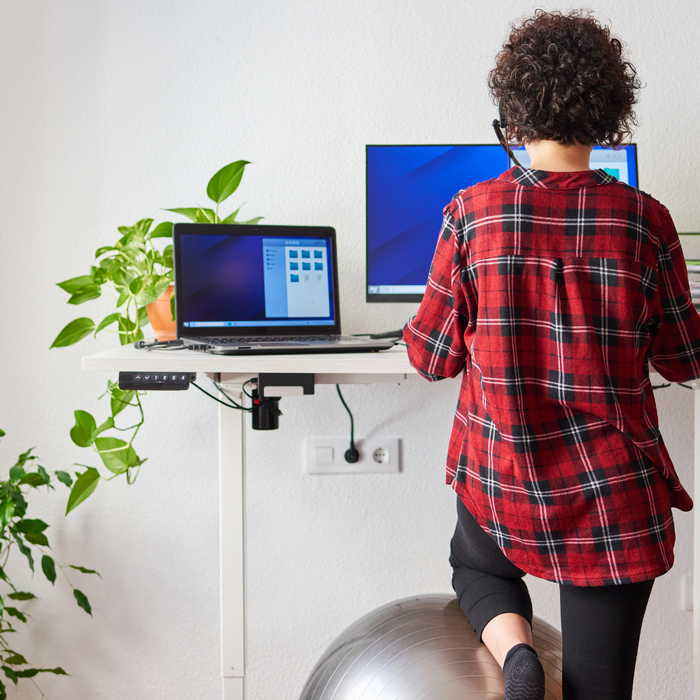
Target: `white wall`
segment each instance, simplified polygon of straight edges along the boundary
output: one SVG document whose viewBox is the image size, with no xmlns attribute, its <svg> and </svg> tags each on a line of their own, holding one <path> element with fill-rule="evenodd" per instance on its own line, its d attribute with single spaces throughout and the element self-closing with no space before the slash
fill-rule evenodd
<svg viewBox="0 0 700 700">
<path fill-rule="evenodd" d="M 512 19 L 533 8 L 526 2 L 441 1 L 223 0 L 91 0 L 1 0 L 0 5 L 0 131 L 2 394 L 2 470 L 22 449 L 35 444 L 46 468 L 59 469 L 89 458 L 68 439 L 74 409 L 104 412 L 96 400 L 107 378 L 80 372 L 80 356 L 108 347 L 108 340 L 84 341 L 73 348 L 47 351 L 58 330 L 76 315 L 106 316 L 107 301 L 72 308 L 54 283 L 87 271 L 94 249 L 115 240 L 116 228 L 167 207 L 203 204 L 207 180 L 221 165 L 239 158 L 253 161 L 235 198 L 248 216 L 264 215 L 268 223 L 334 225 L 339 234 L 342 314 L 347 332 L 376 331 L 401 327 L 413 306 L 364 304 L 364 144 L 491 142 L 493 113 L 484 80 Z M 294 700 L 321 651 L 344 627 L 376 605 L 414 593 L 451 590 L 446 548 L 454 521 L 452 492 L 443 484 L 444 457 L 458 386 L 415 383 L 396 387 L 347 387 L 346 397 L 356 414 L 356 434 L 401 436 L 405 470 L 397 476 L 306 477 L 300 464 L 304 436 L 345 436 L 349 422 L 331 387 L 320 387 L 314 398 L 285 399 L 279 432 L 248 435 L 247 517 L 247 699 Z M 43 598 L 29 606 L 37 617 L 16 644 L 38 665 L 62 665 L 74 675 L 41 682 L 51 700 L 219 699 L 216 404 L 192 390 L 183 395 L 149 395 L 140 451 L 150 458 L 135 486 L 104 482 L 89 501 L 63 521 L 64 495 L 36 498 L 33 507 L 55 524 L 50 531 L 57 560 L 98 568 L 104 580 L 73 578 L 94 603 L 92 620 L 74 605 L 69 591 L 47 585 L 40 574 L 26 584 Z M 700 59 L 695 44 L 699 13 L 694 0 L 597 1 L 589 3 L 627 42 L 644 82 L 637 139 L 642 186 L 670 206 L 680 231 L 700 230 L 697 141 L 694 132 Z M 645 624 L 637 680 L 639 700 L 688 697 L 692 694 L 691 613 L 680 610 L 681 579 L 692 571 L 692 514 L 678 514 L 677 566 L 657 583 Z M 692 491 L 692 393 L 676 386 L 657 394 L 667 443 L 686 486 Z M 532 582 L 537 613 L 558 622 L 555 586 Z M 29 685 L 14 697 L 39 698 Z"/>
</svg>

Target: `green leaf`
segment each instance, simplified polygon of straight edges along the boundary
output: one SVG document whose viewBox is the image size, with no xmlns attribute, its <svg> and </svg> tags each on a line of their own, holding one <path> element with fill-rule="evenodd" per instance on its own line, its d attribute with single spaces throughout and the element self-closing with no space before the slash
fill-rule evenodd
<svg viewBox="0 0 700 700">
<path fill-rule="evenodd" d="M 89 602 L 86 596 L 82 592 L 77 589 L 74 589 L 73 592 L 78 605 L 89 614 L 92 615 L 92 610 Z"/>
<path fill-rule="evenodd" d="M 95 258 L 98 258 L 107 252 L 116 250 L 113 246 L 105 246 L 98 248 L 95 253 Z"/>
<path fill-rule="evenodd" d="M 5 612 L 11 616 L 16 618 L 25 623 L 27 622 L 26 616 L 20 611 L 16 608 L 12 607 L 6 607 Z"/>
<path fill-rule="evenodd" d="M 58 480 L 62 483 L 69 487 L 73 486 L 72 485 L 72 478 L 67 472 L 63 471 L 56 471 L 55 474 Z"/>
<path fill-rule="evenodd" d="M 168 245 L 163 251 L 162 256 L 162 263 L 164 267 L 171 268 L 173 267 L 173 249 L 172 245 Z"/>
<path fill-rule="evenodd" d="M 93 282 L 90 275 L 85 275 L 72 278 L 56 285 L 71 295 L 72 295 L 81 289 L 92 284 Z"/>
<path fill-rule="evenodd" d="M 30 448 L 25 452 L 20 455 L 16 464 L 20 466 L 24 465 L 27 461 L 36 459 L 37 457 L 31 454 L 34 448 Z"/>
<path fill-rule="evenodd" d="M 180 214 L 188 218 L 193 222 L 197 222 L 197 215 L 199 208 L 196 207 L 192 208 L 181 208 L 165 209 L 165 211 L 169 211 L 175 213 Z"/>
<path fill-rule="evenodd" d="M 95 337 L 97 333 L 118 320 L 122 316 L 118 311 L 107 316 L 99 323 L 94 332 Z"/>
<path fill-rule="evenodd" d="M 69 346 L 78 342 L 88 335 L 92 333 L 95 327 L 94 321 L 86 317 L 82 317 L 71 322 L 64 327 L 53 342 L 50 348 L 59 347 L 64 347 Z"/>
<path fill-rule="evenodd" d="M 4 665 L 3 664 L 2 668 L 7 678 L 11 680 L 16 686 L 18 682 L 18 678 L 16 672 L 8 667 Z"/>
<path fill-rule="evenodd" d="M 247 221 L 239 221 L 235 222 L 236 224 L 249 225 L 255 225 L 259 223 L 264 217 L 256 217 L 252 219 Z"/>
<path fill-rule="evenodd" d="M 42 520 L 37 519 L 25 519 L 16 524 L 16 529 L 24 534 L 34 534 L 43 532 L 50 526 Z"/>
<path fill-rule="evenodd" d="M 147 306 L 152 303 L 161 296 L 170 285 L 170 280 L 166 277 L 158 277 L 156 282 L 136 295 L 136 303 L 140 306 Z"/>
<path fill-rule="evenodd" d="M 0 700 L 6 700 L 7 698 L 6 689 L 4 684 L 0 680 Z"/>
<path fill-rule="evenodd" d="M 220 222 L 226 224 L 230 224 L 237 223 L 236 221 L 236 217 L 240 211 L 241 207 L 240 207 Z"/>
<path fill-rule="evenodd" d="M 28 663 L 22 655 L 17 653 L 14 653 L 10 656 L 3 660 L 6 664 L 17 665 L 23 665 Z"/>
<path fill-rule="evenodd" d="M 216 213 L 212 209 L 206 208 L 198 208 L 197 213 L 196 222 L 201 223 L 219 223 Z"/>
<path fill-rule="evenodd" d="M 15 510 L 15 505 L 13 501 L 8 498 L 4 498 L 0 503 L 0 522 L 3 527 L 9 523 L 14 516 Z"/>
<path fill-rule="evenodd" d="M 20 518 L 24 518 L 27 508 L 27 503 L 20 489 L 10 492 L 10 497 L 15 505 L 16 516 Z"/>
<path fill-rule="evenodd" d="M 56 578 L 56 572 L 54 560 L 48 555 L 44 554 L 41 561 L 42 570 L 48 580 L 54 585 Z"/>
<path fill-rule="evenodd" d="M 42 531 L 36 535 L 30 534 L 23 537 L 29 542 L 40 547 L 50 547 L 49 541 L 44 533 Z"/>
<path fill-rule="evenodd" d="M 120 474 L 126 471 L 130 466 L 137 466 L 138 458 L 133 448 L 124 441 L 120 439 L 111 437 L 96 438 L 95 445 L 105 466 L 114 474 Z"/>
<path fill-rule="evenodd" d="M 110 403 L 112 416 L 115 417 L 129 405 L 134 396 L 134 391 L 124 391 L 115 386 L 115 387 L 111 389 L 111 399 Z"/>
<path fill-rule="evenodd" d="M 101 290 L 99 286 L 94 284 L 90 284 L 76 291 L 70 298 L 67 303 L 69 304 L 76 305 L 99 298 L 101 295 Z"/>
<path fill-rule="evenodd" d="M 47 538 L 43 533 L 39 533 L 35 534 L 30 533 L 25 535 L 25 539 L 32 544 L 39 546 L 43 546 L 50 547 L 49 542 Z"/>
<path fill-rule="evenodd" d="M 14 532 L 12 534 L 18 544 L 21 553 L 27 558 L 30 569 L 34 572 L 34 562 L 32 554 L 30 549 L 26 545 L 18 533 Z"/>
<path fill-rule="evenodd" d="M 118 321 L 119 329 L 120 341 L 122 345 L 130 344 L 131 343 L 138 339 L 138 333 L 135 332 L 136 326 L 134 322 L 128 317 L 122 316 Z"/>
<path fill-rule="evenodd" d="M 99 472 L 90 466 L 86 471 L 79 475 L 70 493 L 67 505 L 66 515 L 74 509 L 81 503 L 87 499 L 94 491 L 99 483 L 100 477 Z"/>
<path fill-rule="evenodd" d="M 11 593 L 6 596 L 13 600 L 24 601 L 36 598 L 34 594 L 27 592 L 18 591 Z"/>
<path fill-rule="evenodd" d="M 154 220 L 151 218 L 147 218 L 140 220 L 135 224 L 134 228 L 138 234 L 139 238 L 143 240 L 146 236 Z"/>
<path fill-rule="evenodd" d="M 207 187 L 207 194 L 211 200 L 219 204 L 228 198 L 238 187 L 243 176 L 245 166 L 250 162 L 241 160 L 229 164 L 220 169 L 210 180 Z"/>
<path fill-rule="evenodd" d="M 36 472 L 32 472 L 22 476 L 18 483 L 22 485 L 28 485 L 37 488 L 46 484 L 45 478 L 40 474 Z"/>
<path fill-rule="evenodd" d="M 170 280 L 164 277 L 158 277 L 152 284 L 145 288 L 136 295 L 136 301 L 139 306 L 146 306 L 155 301 L 163 294 L 170 284 Z"/>
<path fill-rule="evenodd" d="M 99 426 L 96 429 L 94 434 L 96 436 L 107 430 L 108 430 L 114 427 L 114 422 L 113 417 L 110 416 Z"/>
<path fill-rule="evenodd" d="M 69 567 L 78 571 L 85 574 L 92 574 L 96 575 L 101 578 L 101 576 L 97 571 L 88 569 L 84 567 L 73 565 L 69 565 Z"/>
<path fill-rule="evenodd" d="M 172 222 L 162 222 L 151 232 L 148 238 L 152 239 L 157 238 L 172 238 L 172 229 L 173 225 Z"/>
<path fill-rule="evenodd" d="M 34 676 L 38 674 L 42 669 L 30 668 L 32 669 L 28 669 L 16 672 L 16 676 L 19 678 L 29 678 Z"/>
<path fill-rule="evenodd" d="M 38 472 L 43 478 L 46 485 L 50 485 L 51 480 L 50 476 L 43 466 L 39 465 L 37 468 Z"/>
<path fill-rule="evenodd" d="M 127 288 L 121 290 L 120 295 L 117 301 L 116 306 L 118 308 L 122 306 L 127 300 L 131 295 L 127 286 Z"/>
<path fill-rule="evenodd" d="M 18 678 L 29 678 L 34 676 L 40 673 L 51 673 L 59 675 L 69 675 L 60 667 L 53 668 L 55 669 L 41 668 L 37 669 L 35 668 L 18 671 L 17 670 L 16 674 Z"/>
<path fill-rule="evenodd" d="M 96 436 L 96 422 L 93 416 L 87 412 L 79 410 L 73 412 L 77 423 L 71 428 L 70 435 L 71 439 L 77 446 L 84 447 L 90 446 L 93 442 Z"/>
<path fill-rule="evenodd" d="M 23 466 L 18 463 L 10 469 L 9 474 L 9 479 L 13 482 L 18 482 L 25 474 L 25 470 Z"/>
<path fill-rule="evenodd" d="M 1 430 L 0 431 L 0 437 L 4 437 L 6 435 L 5 431 Z"/>
<path fill-rule="evenodd" d="M 132 295 L 137 295 L 143 288 L 145 284 L 148 284 L 148 280 L 144 277 L 136 277 L 130 282 L 129 286 L 129 290 Z"/>
</svg>

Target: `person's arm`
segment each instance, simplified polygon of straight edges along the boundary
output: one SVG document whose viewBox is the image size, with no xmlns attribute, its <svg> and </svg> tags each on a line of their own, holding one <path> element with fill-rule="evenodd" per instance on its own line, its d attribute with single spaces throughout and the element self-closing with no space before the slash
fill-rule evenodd
<svg viewBox="0 0 700 700">
<path fill-rule="evenodd" d="M 408 347 L 408 356 L 412 366 L 423 376 L 430 381 L 457 376 L 464 368 L 467 351 L 464 338 L 465 322 L 469 318 L 468 306 L 462 283 L 462 270 L 460 246 L 455 230 L 455 220 L 448 206 L 432 263 L 425 294 L 418 310 L 404 328 L 404 339 Z"/>
<path fill-rule="evenodd" d="M 700 377 L 700 317 L 694 307 L 691 299 L 686 265 L 677 232 L 670 216 L 667 211 L 661 227 L 658 261 L 658 286 L 660 294 L 660 312 L 650 320 L 650 327 L 655 336 L 649 348 L 648 357 L 652 365 L 664 378 L 674 382 L 681 382 Z"/>
</svg>

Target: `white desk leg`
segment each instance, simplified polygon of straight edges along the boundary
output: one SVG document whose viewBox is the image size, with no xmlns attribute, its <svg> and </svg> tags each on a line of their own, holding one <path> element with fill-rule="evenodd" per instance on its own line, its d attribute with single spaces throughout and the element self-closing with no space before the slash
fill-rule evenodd
<svg viewBox="0 0 700 700">
<path fill-rule="evenodd" d="M 244 544 L 243 521 L 244 494 L 243 490 L 244 470 L 244 418 L 247 414 L 220 405 L 219 410 L 220 531 L 221 641 L 223 688 L 223 700 L 244 700 Z M 226 386 L 227 392 L 232 398 L 240 400 L 241 388 Z"/>
</svg>

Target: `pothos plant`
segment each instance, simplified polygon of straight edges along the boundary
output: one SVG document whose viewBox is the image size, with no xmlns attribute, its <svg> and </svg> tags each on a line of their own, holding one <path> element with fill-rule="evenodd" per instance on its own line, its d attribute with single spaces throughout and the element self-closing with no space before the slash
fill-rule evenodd
<svg viewBox="0 0 700 700">
<path fill-rule="evenodd" d="M 143 339 L 143 328 L 148 322 L 146 307 L 160 297 L 174 281 L 172 243 L 172 222 L 167 221 L 153 226 L 154 220 L 147 217 L 133 225 L 118 227 L 120 236 L 114 244 L 98 248 L 88 274 L 72 278 L 57 285 L 70 295 L 67 304 L 78 305 L 97 299 L 106 293 L 114 297 L 116 309 L 98 323 L 87 317 L 76 318 L 62 329 L 52 344 L 51 348 L 70 346 L 91 335 L 95 336 L 102 331 L 117 333 L 122 346 Z M 92 494 L 101 480 L 110 480 L 124 474 L 128 483 L 133 483 L 146 459 L 138 456 L 133 445 L 139 431 L 145 420 L 142 399 L 145 392 L 125 391 L 109 380 L 105 393 L 100 398 L 108 396 L 110 403 L 109 415 L 100 425 L 88 411 L 74 411 L 75 423 L 70 432 L 71 439 L 77 445 L 94 451 L 109 474 L 105 477 L 95 466 L 77 465 L 84 468 L 71 488 L 66 512 L 70 512 Z M 218 207 L 238 189 L 248 161 L 240 160 L 224 166 L 208 181 L 207 194 L 214 206 L 165 209 L 198 223 L 257 224 L 262 217 L 246 221 L 237 220 L 241 207 L 222 219 Z M 125 427 L 117 425 L 116 418 L 123 413 L 134 417 Z M 174 297 L 170 298 L 174 317 Z"/>
<path fill-rule="evenodd" d="M 0 480 L 0 664 L 5 677 L 16 685 L 25 678 L 34 684 L 44 698 L 44 694 L 34 678 L 40 673 L 67 675 L 61 667 L 51 668 L 38 668 L 29 663 L 23 654 L 16 650 L 9 638 L 16 630 L 18 623 L 26 624 L 30 616 L 26 609 L 22 610 L 18 606 L 37 597 L 31 592 L 19 589 L 13 582 L 9 573 L 10 568 L 16 570 L 15 566 L 8 566 L 17 552 L 25 558 L 33 576 L 35 569 L 35 561 L 39 559 L 42 573 L 51 584 L 64 579 L 72 589 L 77 605 L 91 616 L 92 610 L 86 595 L 74 586 L 67 574 L 77 571 L 86 574 L 99 574 L 95 571 L 76 565 L 60 565 L 54 560 L 46 533 L 49 525 L 40 519 L 28 517 L 28 493 L 44 487 L 48 490 L 54 490 L 52 477 L 44 467 L 39 465 L 37 456 L 32 454 L 34 447 L 20 455 L 9 471 L 7 479 Z M 66 471 L 55 471 L 54 475 L 57 481 L 71 487 L 73 479 Z M 6 684 L 0 679 L 0 700 L 7 699 Z M 0 438 L 6 434 L 0 429 Z"/>
</svg>

